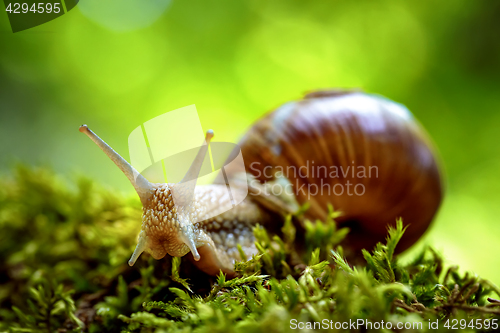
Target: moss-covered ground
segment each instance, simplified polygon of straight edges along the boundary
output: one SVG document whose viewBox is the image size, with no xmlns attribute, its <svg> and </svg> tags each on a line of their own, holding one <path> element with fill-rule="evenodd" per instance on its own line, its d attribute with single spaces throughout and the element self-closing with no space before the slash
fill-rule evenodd
<svg viewBox="0 0 500 333">
<path fill-rule="evenodd" d="M 18 167 L 12 176 L 0 180 L 0 331 L 15 332 L 269 332 L 284 332 L 302 328 L 306 331 L 336 328 L 340 331 L 378 332 L 447 331 L 494 331 L 500 319 L 500 289 L 493 284 L 479 277 L 445 265 L 442 256 L 428 246 L 409 262 L 402 264 L 394 254 L 398 241 L 404 232 L 400 221 L 395 229 L 388 230 L 387 242 L 364 254 L 364 264 L 351 265 L 344 259 L 342 247 L 338 245 L 349 231 L 335 227 L 335 211 L 324 223 L 306 223 L 304 234 L 306 246 L 304 251 L 297 253 L 295 243 L 296 230 L 289 217 L 283 227 L 281 237 L 269 235 L 262 227 L 255 227 L 256 244 L 260 254 L 235 265 L 240 277 L 228 280 L 224 275 L 210 277 L 197 271 L 186 258 L 166 258 L 157 261 L 144 254 L 133 268 L 126 263 L 133 250 L 140 223 L 141 207 L 136 197 L 126 198 L 99 187 L 89 180 L 81 179 L 72 184 L 66 184 L 47 170 Z"/>
</svg>

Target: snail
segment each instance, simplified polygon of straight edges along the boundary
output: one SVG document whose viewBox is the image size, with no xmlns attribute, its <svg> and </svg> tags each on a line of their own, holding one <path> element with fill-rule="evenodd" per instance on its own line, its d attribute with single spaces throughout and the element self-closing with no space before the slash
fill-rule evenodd
<svg viewBox="0 0 500 333">
<path fill-rule="evenodd" d="M 257 253 L 254 243 L 252 229 L 257 223 L 271 229 L 276 227 L 286 214 L 295 212 L 304 203 L 310 204 L 303 218 L 322 221 L 327 217 L 329 203 L 343 214 L 335 220 L 340 225 L 351 229 L 345 244 L 353 251 L 371 247 L 385 238 L 387 227 L 401 217 L 405 225 L 410 225 L 399 244 L 399 251 L 406 249 L 423 235 L 437 211 L 443 196 L 442 176 L 433 145 L 425 131 L 404 106 L 379 96 L 355 91 L 328 90 L 309 93 L 302 100 L 286 103 L 256 122 L 239 142 L 247 174 L 243 175 L 237 170 L 227 169 L 226 176 L 241 184 L 247 183 L 249 195 L 241 203 L 218 215 L 218 209 L 229 201 L 225 184 L 196 186 L 196 178 L 214 132 L 208 130 L 205 140 L 183 180 L 178 183 L 150 183 L 125 160 L 85 125 L 80 126 L 80 131 L 88 135 L 124 173 L 135 188 L 143 205 L 142 225 L 137 245 L 128 264 L 133 265 L 142 252 L 147 251 L 157 260 L 167 255 L 182 256 L 191 253 L 196 265 L 208 274 L 215 275 L 222 271 L 232 277 L 234 260 L 242 260 L 236 246 L 240 244 L 247 257 Z"/>
</svg>

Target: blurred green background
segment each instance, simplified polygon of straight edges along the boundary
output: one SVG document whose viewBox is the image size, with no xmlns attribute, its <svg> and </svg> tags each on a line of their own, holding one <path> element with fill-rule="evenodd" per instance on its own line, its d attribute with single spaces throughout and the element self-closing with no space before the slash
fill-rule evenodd
<svg viewBox="0 0 500 333">
<path fill-rule="evenodd" d="M 476 0 L 434 1 L 275 1 L 181 1 L 83 0 L 74 10 L 54 21 L 20 33 L 12 34 L 3 6 L 0 19 L 0 170 L 7 175 L 16 162 L 50 166 L 70 179 L 77 174 L 83 174 L 116 191 L 132 193 L 133 189 L 126 179 L 106 157 L 76 129 L 85 122 L 128 159 L 127 139 L 130 132 L 140 124 L 162 113 L 195 103 L 204 129 L 214 128 L 217 140 L 236 142 L 250 124 L 267 111 L 310 90 L 331 87 L 360 87 L 366 91 L 381 94 L 408 106 L 429 132 L 440 150 L 447 177 L 446 199 L 434 224 L 421 243 L 431 244 L 448 258 L 448 264 L 457 264 L 499 284 L 500 204 L 500 93 L 500 2 Z"/>
</svg>

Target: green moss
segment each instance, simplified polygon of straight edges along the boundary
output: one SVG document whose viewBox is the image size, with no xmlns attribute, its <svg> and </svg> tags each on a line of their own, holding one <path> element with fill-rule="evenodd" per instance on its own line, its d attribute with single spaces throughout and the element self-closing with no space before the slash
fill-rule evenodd
<svg viewBox="0 0 500 333">
<path fill-rule="evenodd" d="M 305 222 L 305 251 L 298 253 L 295 245 L 297 232 L 289 216 L 284 223 L 281 237 L 269 234 L 260 225 L 253 229 L 259 254 L 235 265 L 240 277 L 228 279 L 222 274 L 213 279 L 194 270 L 190 262 L 180 258 L 155 260 L 144 254 L 133 268 L 126 263 L 133 250 L 141 213 L 139 203 L 135 198 L 126 199 L 99 188 L 87 180 L 79 180 L 71 191 L 48 171 L 19 167 L 12 178 L 0 180 L 0 258 L 4 264 L 0 267 L 0 331 L 25 332 L 166 332 L 175 331 L 192 332 L 282 332 L 291 330 L 291 321 L 340 323 L 355 320 L 422 323 L 422 331 L 430 331 L 427 323 L 439 320 L 441 330 L 448 319 L 467 320 L 500 318 L 499 289 L 491 283 L 471 274 L 462 274 L 457 267 L 444 267 L 442 257 L 430 248 L 425 248 L 410 262 L 403 265 L 394 254 L 398 242 L 405 231 L 400 220 L 396 228 L 388 230 L 387 244 L 379 244 L 371 251 L 362 252 L 367 264 L 354 267 L 344 259 L 340 243 L 347 233 L 347 229 L 337 229 L 334 220 L 336 213 L 330 208 L 330 217 L 322 223 Z"/>
</svg>

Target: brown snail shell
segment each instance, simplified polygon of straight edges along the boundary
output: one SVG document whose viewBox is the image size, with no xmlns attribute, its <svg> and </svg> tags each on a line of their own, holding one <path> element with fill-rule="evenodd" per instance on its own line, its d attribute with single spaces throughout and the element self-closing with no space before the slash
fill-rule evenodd
<svg viewBox="0 0 500 333">
<path fill-rule="evenodd" d="M 439 207 L 443 194 L 441 174 L 433 146 L 426 132 L 404 106 L 379 96 L 353 91 L 332 90 L 309 93 L 303 100 L 284 104 L 255 123 L 240 142 L 247 172 L 251 173 L 261 182 L 269 181 L 270 169 L 282 171 L 292 184 L 298 203 L 303 204 L 309 201 L 310 207 L 306 213 L 306 218 L 325 220 L 329 203 L 344 214 L 336 220 L 340 226 L 346 226 L 351 229 L 346 242 L 351 249 L 371 248 L 387 236 L 387 225 L 394 225 L 397 218 L 402 217 L 404 225 L 410 225 L 398 246 L 399 251 L 406 249 L 419 239 L 429 226 Z M 347 194 L 346 185 L 348 181 L 352 184 L 351 195 Z M 352 192 L 358 183 L 358 194 L 365 190 L 361 196 Z M 339 171 L 338 177 L 334 177 L 335 165 Z M 355 167 L 354 175 L 348 167 Z M 322 188 L 324 193 L 313 193 Z M 360 172 L 364 166 L 365 178 Z M 341 184 L 345 192 L 340 194 Z M 335 193 L 331 188 L 337 184 Z M 302 173 L 296 172 L 302 167 Z"/>
</svg>

